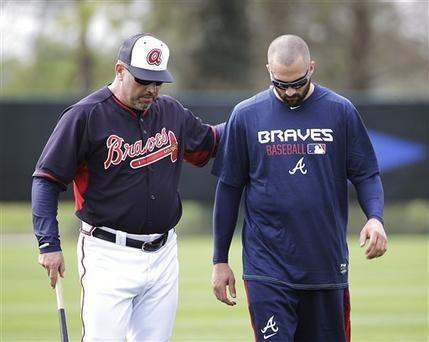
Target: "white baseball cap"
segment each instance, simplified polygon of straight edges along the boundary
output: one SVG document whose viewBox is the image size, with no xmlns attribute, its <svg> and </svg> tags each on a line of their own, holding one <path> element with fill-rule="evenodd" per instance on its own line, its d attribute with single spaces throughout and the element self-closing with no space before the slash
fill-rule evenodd
<svg viewBox="0 0 429 342">
<path fill-rule="evenodd" d="M 118 59 L 127 65 L 127 68 L 132 75 L 137 78 L 143 80 L 172 83 L 174 79 L 168 71 L 167 67 L 169 56 L 169 48 L 164 42 L 149 34 L 141 33 L 130 37 L 122 44 L 119 50 Z"/>
</svg>

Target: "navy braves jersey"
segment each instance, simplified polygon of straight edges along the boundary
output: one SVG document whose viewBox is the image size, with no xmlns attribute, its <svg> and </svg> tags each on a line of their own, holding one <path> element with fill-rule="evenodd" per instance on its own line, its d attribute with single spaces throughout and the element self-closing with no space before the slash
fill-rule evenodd
<svg viewBox="0 0 429 342">
<path fill-rule="evenodd" d="M 315 84 L 315 92 L 300 106 L 292 110 L 276 97 L 272 89 L 268 89 L 238 104 L 234 109 L 225 129 L 212 171 L 225 184 L 238 188 L 244 188 L 245 206 L 243 233 L 243 278 L 249 280 L 277 281 L 299 289 L 336 288 L 347 287 L 349 257 L 346 239 L 348 211 L 348 180 L 356 185 L 379 174 L 377 161 L 365 127 L 355 107 L 346 99 L 326 88 Z"/>
<path fill-rule="evenodd" d="M 178 190 L 178 183 L 183 159 L 199 166 L 204 165 L 213 154 L 216 146 L 216 130 L 208 125 L 204 124 L 187 109 L 174 99 L 165 95 L 159 96 L 154 102 L 147 113 L 136 112 L 123 104 L 114 96 L 108 88 L 104 87 L 78 102 L 65 110 L 47 143 L 38 162 L 33 176 L 46 178 L 62 184 L 65 189 L 69 183 L 73 182 L 76 211 L 76 215 L 82 220 L 94 226 L 105 226 L 135 234 L 163 233 L 174 227 L 181 217 L 182 208 Z"/>
</svg>

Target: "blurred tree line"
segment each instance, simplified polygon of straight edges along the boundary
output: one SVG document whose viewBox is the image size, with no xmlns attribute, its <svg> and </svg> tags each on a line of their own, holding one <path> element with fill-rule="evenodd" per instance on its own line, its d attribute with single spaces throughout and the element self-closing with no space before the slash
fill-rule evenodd
<svg viewBox="0 0 429 342">
<path fill-rule="evenodd" d="M 169 44 L 171 52 L 169 67 L 177 81 L 163 90 L 172 93 L 185 90 L 250 91 L 262 90 L 268 83 L 268 76 L 265 68 L 267 47 L 274 38 L 285 33 L 297 34 L 307 41 L 317 68 L 314 80 L 339 91 L 359 91 L 372 96 L 415 97 L 428 97 L 428 69 L 429 61 L 428 0 L 405 1 L 275 0 L 190 0 L 184 1 L 158 0 L 100 1 L 78 0 L 62 1 L 36 0 L 11 1 L 2 0 L 1 97 L 35 97 L 81 96 L 113 80 L 114 66 L 119 46 L 126 37 L 137 32 L 151 32 Z M 23 23 L 31 34 L 29 39 L 20 39 Z"/>
</svg>

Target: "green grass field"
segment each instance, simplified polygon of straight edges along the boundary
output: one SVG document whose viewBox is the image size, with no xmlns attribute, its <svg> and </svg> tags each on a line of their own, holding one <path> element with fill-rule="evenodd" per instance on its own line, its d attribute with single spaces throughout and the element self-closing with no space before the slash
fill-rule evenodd
<svg viewBox="0 0 429 342">
<path fill-rule="evenodd" d="M 422 236 L 392 236 L 390 241 L 388 254 L 383 258 L 367 262 L 358 246 L 356 237 L 350 238 L 351 261 L 352 329 L 353 341 L 374 341 L 428 341 L 428 254 L 429 238 Z M 55 293 L 49 286 L 45 272 L 37 263 L 37 251 L 34 239 L 23 236 L 3 236 L 1 243 L 1 330 L 0 341 L 58 341 L 58 320 L 56 312 Z M 179 236 L 179 249 L 181 266 L 179 307 L 172 341 L 252 341 L 253 337 L 250 326 L 245 298 L 241 281 L 238 282 L 238 306 L 228 307 L 216 301 L 212 294 L 210 282 L 211 272 L 211 243 L 209 237 L 183 237 Z M 79 286 L 75 262 L 75 242 L 69 240 L 63 245 L 67 266 L 66 278 L 64 282 L 65 302 L 71 341 L 78 341 L 80 336 L 79 305 Z M 240 244 L 236 239 L 232 248 L 232 264 L 239 279 L 241 274 L 240 257 Z"/>
<path fill-rule="evenodd" d="M 365 259 L 362 250 L 358 248 L 357 234 L 348 237 L 351 257 L 350 276 L 352 303 L 352 341 L 357 342 L 385 342 L 396 341 L 407 342 L 428 341 L 429 311 L 429 269 L 429 235 L 389 235 L 389 252 L 382 258 L 371 261 Z M 59 340 L 55 293 L 48 284 L 46 273 L 37 263 L 37 248 L 35 238 L 31 236 L 31 215 L 28 204 L 4 204 L 0 205 L 0 342 L 33 341 L 47 342 Z M 211 288 L 211 240 L 208 234 L 201 236 L 190 234 L 196 231 L 201 232 L 204 228 L 196 228 L 197 224 L 209 229 L 210 212 L 202 210 L 198 204 L 187 202 L 184 215 L 178 230 L 179 239 L 180 277 L 180 300 L 172 341 L 180 342 L 191 341 L 253 341 L 241 276 L 240 242 L 235 238 L 231 252 L 231 263 L 235 271 L 238 282 L 238 305 L 230 308 L 214 299 Z M 60 205 L 59 212 L 67 270 L 64 285 L 66 311 L 70 341 L 80 341 L 80 327 L 79 312 L 80 290 L 77 274 L 75 245 L 77 221 L 73 216 L 70 202 Z M 411 207 L 418 212 L 409 217 L 416 217 L 415 223 L 427 232 L 427 204 Z M 389 216 L 391 220 L 395 210 L 391 210 Z"/>
</svg>

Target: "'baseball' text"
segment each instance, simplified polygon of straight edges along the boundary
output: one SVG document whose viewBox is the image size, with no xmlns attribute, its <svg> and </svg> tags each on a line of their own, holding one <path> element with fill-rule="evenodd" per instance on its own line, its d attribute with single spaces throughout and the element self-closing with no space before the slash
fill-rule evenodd
<svg viewBox="0 0 429 342">
<path fill-rule="evenodd" d="M 302 154 L 306 154 L 304 145 L 302 144 L 270 144 L 265 146 L 267 155 L 269 156 L 278 155 L 289 155 Z"/>
</svg>

